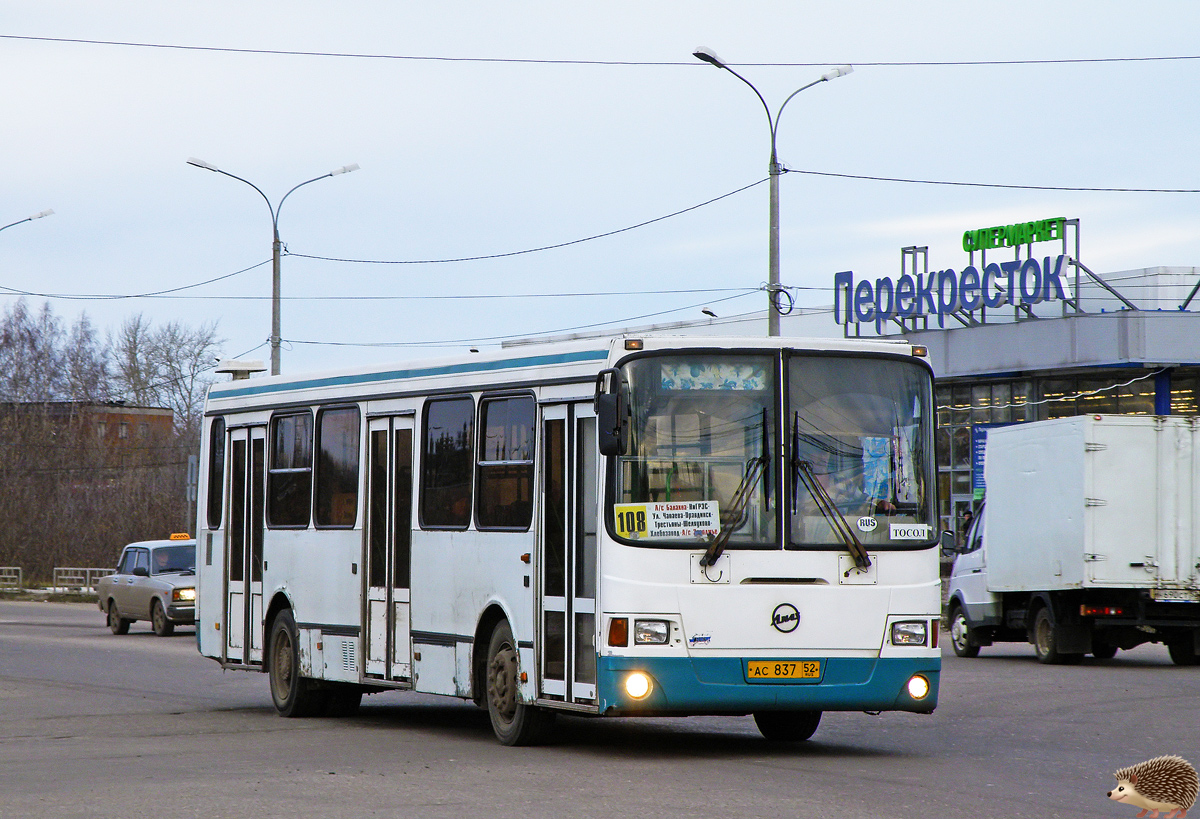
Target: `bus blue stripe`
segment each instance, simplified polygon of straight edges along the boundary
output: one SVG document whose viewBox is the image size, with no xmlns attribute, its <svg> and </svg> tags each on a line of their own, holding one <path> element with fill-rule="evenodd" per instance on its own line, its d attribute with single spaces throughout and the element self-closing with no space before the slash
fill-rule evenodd
<svg viewBox="0 0 1200 819">
<path fill-rule="evenodd" d="M 213 399 L 220 399 L 315 388 L 361 385 L 389 381 L 443 375 L 485 372 L 522 367 L 531 367 L 604 360 L 608 357 L 608 350 L 589 350 L 585 351 L 490 361 L 473 362 L 348 375 L 330 376 L 283 383 L 272 382 L 247 386 L 215 386 L 210 394 Z"/>
</svg>

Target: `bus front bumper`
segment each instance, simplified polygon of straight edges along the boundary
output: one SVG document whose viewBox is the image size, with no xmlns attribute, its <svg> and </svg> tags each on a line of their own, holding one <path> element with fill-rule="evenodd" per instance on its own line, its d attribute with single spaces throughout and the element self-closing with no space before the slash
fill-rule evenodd
<svg viewBox="0 0 1200 819">
<path fill-rule="evenodd" d="M 748 661 L 770 658 L 709 657 L 640 658 L 602 656 L 598 658 L 598 693 L 601 713 L 612 715 L 666 715 L 739 714 L 774 710 L 875 711 L 896 710 L 925 713 L 932 712 L 937 705 L 941 657 L 901 658 L 801 658 L 821 661 L 819 678 L 800 680 L 748 680 Z M 639 699 L 630 695 L 626 684 L 630 675 L 643 674 L 649 682 L 649 692 Z M 919 699 L 913 695 L 925 686 L 927 693 Z"/>
</svg>

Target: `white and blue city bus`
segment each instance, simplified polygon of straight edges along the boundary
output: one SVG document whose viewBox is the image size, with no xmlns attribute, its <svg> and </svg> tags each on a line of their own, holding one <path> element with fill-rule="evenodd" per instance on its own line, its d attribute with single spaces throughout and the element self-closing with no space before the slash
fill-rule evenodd
<svg viewBox="0 0 1200 819">
<path fill-rule="evenodd" d="M 226 667 L 266 672 L 275 706 L 285 717 L 354 711 L 364 693 L 404 689 L 471 699 L 488 709 L 496 736 L 507 745 L 540 741 L 558 712 L 595 716 L 752 714 L 762 734 L 772 740 L 807 740 L 825 711 L 933 711 L 940 674 L 938 545 L 931 372 L 921 347 L 883 340 L 623 336 L 529 346 L 405 366 L 235 380 L 212 387 L 205 410 L 198 517 L 198 640 L 200 652 Z"/>
</svg>

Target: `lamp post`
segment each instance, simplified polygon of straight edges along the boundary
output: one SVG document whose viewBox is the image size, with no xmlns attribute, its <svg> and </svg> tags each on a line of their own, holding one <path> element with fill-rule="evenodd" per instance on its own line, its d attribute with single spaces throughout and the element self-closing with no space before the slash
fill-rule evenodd
<svg viewBox="0 0 1200 819">
<path fill-rule="evenodd" d="M 770 197 L 768 305 L 768 336 L 779 336 L 779 313 L 777 295 L 780 289 L 779 226 L 779 177 L 785 169 L 778 163 L 776 144 L 777 129 L 784 107 L 801 92 L 818 84 L 851 73 L 854 69 L 849 65 L 841 66 L 824 74 L 818 79 L 798 89 L 788 96 L 773 116 L 766 101 L 756 87 L 718 58 L 712 50 L 700 46 L 693 54 L 696 58 L 729 72 L 752 89 L 762 104 L 767 115 L 770 134 L 769 183 Z"/>
<path fill-rule="evenodd" d="M 272 255 L 272 320 L 270 341 L 271 355 L 271 375 L 278 375 L 280 371 L 281 322 L 280 318 L 281 280 L 280 260 L 281 256 L 281 244 L 278 228 L 279 215 L 284 201 L 296 190 L 313 182 L 354 171 L 359 169 L 359 165 L 351 164 L 303 182 L 290 189 L 279 201 L 278 205 L 272 206 L 270 200 L 262 190 L 249 181 L 196 158 L 188 158 L 187 164 L 224 175 L 242 182 L 255 189 L 262 197 L 267 204 L 271 215 L 273 228 Z"/>
<path fill-rule="evenodd" d="M 0 227 L 0 231 L 4 230 L 19 224 L 30 221 L 46 217 L 54 214 L 53 209 L 48 209 L 12 223 Z"/>
</svg>

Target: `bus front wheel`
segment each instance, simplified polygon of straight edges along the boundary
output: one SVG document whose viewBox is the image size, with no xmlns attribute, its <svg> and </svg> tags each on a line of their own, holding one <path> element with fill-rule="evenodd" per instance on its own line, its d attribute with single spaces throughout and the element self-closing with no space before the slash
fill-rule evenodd
<svg viewBox="0 0 1200 819">
<path fill-rule="evenodd" d="M 498 740 L 505 746 L 535 745 L 544 741 L 554 720 L 554 714 L 534 706 L 520 703 L 518 687 L 518 658 L 516 646 L 509 624 L 503 620 L 493 630 L 488 647 L 486 671 L 486 703 L 493 730 Z"/>
<path fill-rule="evenodd" d="M 323 712 L 326 704 L 325 692 L 315 688 L 312 681 L 300 675 L 298 630 L 291 611 L 285 609 L 278 614 L 273 622 L 269 646 L 268 668 L 272 698 L 277 711 L 284 717 L 300 717 L 317 715 Z"/>
<path fill-rule="evenodd" d="M 781 742 L 795 742 L 808 740 L 815 732 L 822 716 L 822 711 L 762 711 L 753 713 L 753 718 L 760 732 L 767 740 Z"/>
</svg>

